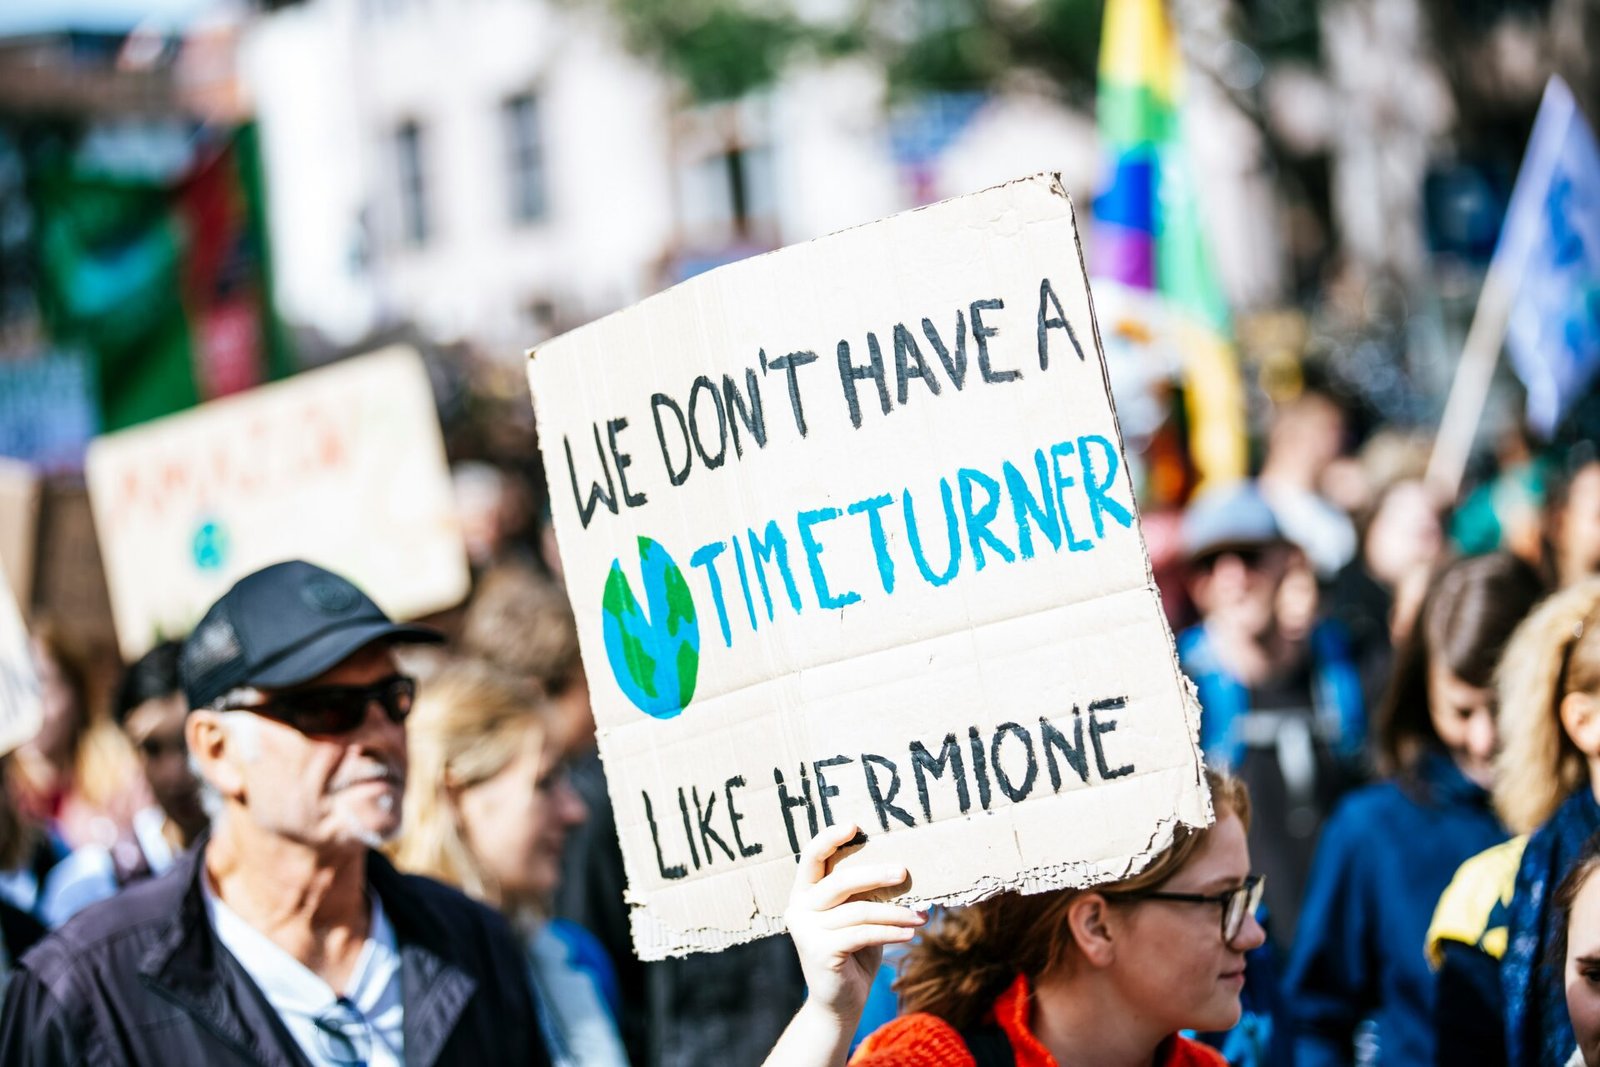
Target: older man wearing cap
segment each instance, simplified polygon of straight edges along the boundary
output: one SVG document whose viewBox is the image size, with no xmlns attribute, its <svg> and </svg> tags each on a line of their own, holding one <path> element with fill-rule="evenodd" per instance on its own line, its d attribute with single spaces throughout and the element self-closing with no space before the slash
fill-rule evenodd
<svg viewBox="0 0 1600 1067">
<path fill-rule="evenodd" d="M 404 724 L 415 683 L 397 670 L 392 644 L 440 640 L 433 631 L 395 624 L 353 584 L 310 564 L 289 561 L 240 579 L 207 613 L 183 647 L 182 673 L 190 710 L 185 733 L 191 756 L 217 803 L 212 833 L 164 875 L 83 912 L 21 960 L 0 1013 L 0 1064 L 181 1064 L 339 1067 L 411 1064 L 543 1064 L 547 1062 L 515 937 L 493 912 L 434 882 L 399 874 L 373 848 L 398 831 L 406 760 Z"/>
</svg>

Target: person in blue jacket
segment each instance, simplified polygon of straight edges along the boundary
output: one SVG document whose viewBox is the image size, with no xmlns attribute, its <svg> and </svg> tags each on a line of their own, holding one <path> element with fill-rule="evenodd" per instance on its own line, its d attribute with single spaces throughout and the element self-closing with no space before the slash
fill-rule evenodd
<svg viewBox="0 0 1600 1067">
<path fill-rule="evenodd" d="M 1347 795 L 1323 828 L 1301 914 L 1300 931 L 1284 978 L 1284 1001 L 1292 1018 L 1298 1067 L 1353 1064 L 1359 1060 L 1396 1067 L 1435 1063 L 1433 1020 L 1434 978 L 1423 949 L 1435 904 L 1462 862 L 1507 838 L 1488 793 L 1498 744 L 1492 684 L 1495 667 L 1513 631 L 1543 595 L 1543 584 L 1533 568 L 1507 553 L 1455 560 L 1434 578 L 1412 633 L 1403 648 L 1379 714 L 1381 759 L 1393 776 Z"/>
<path fill-rule="evenodd" d="M 1366 779 L 1367 715 L 1358 667 L 1344 627 L 1334 618 L 1315 621 L 1293 592 L 1315 584 L 1303 552 L 1286 538 L 1255 482 L 1242 481 L 1208 490 L 1191 503 L 1182 522 L 1182 543 L 1189 562 L 1189 587 L 1202 620 L 1176 637 L 1181 669 L 1194 682 L 1201 707 L 1200 743 L 1208 765 L 1237 774 L 1260 801 L 1249 844 L 1266 879 L 1271 943 L 1282 946 L 1292 944 L 1319 827 L 1344 791 Z"/>
</svg>

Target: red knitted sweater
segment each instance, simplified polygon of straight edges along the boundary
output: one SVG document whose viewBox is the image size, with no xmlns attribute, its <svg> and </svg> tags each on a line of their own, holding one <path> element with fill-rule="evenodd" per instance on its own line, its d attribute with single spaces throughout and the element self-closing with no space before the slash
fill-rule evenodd
<svg viewBox="0 0 1600 1067">
<path fill-rule="evenodd" d="M 850 1067 L 975 1067 L 975 1061 L 958 1032 L 942 1019 L 924 1012 L 900 1017 L 877 1030 L 862 1044 L 850 1061 Z M 1029 982 L 1021 974 L 993 1005 L 994 1017 L 1011 1042 L 1018 1067 L 1061 1067 L 1029 1029 Z M 1175 1035 L 1158 1049 L 1151 1067 L 1226 1067 L 1226 1061 L 1211 1048 Z"/>
</svg>

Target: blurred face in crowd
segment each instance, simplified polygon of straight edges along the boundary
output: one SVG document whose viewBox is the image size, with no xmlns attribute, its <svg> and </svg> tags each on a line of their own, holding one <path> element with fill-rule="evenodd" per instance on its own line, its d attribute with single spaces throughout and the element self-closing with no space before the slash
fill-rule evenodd
<svg viewBox="0 0 1600 1067">
<path fill-rule="evenodd" d="M 82 713 L 77 697 L 62 668 L 48 647 L 41 641 L 34 639 L 30 643 L 30 649 L 40 685 L 42 719 L 40 728 L 28 745 L 51 761 L 68 758 L 73 745 L 73 740 L 80 728 Z"/>
<path fill-rule="evenodd" d="M 1278 631 L 1293 640 L 1304 640 L 1315 625 L 1320 598 L 1320 592 L 1314 570 L 1304 552 L 1291 546 L 1287 551 L 1284 575 L 1279 584 L 1275 605 L 1275 618 Z"/>
<path fill-rule="evenodd" d="M 246 713 L 224 723 L 212 711 L 191 712 L 188 739 L 199 757 L 204 776 L 226 797 L 242 806 L 248 819 L 265 832 L 317 848 L 377 845 L 391 838 L 399 830 L 406 764 L 406 738 L 403 725 L 392 722 L 376 700 L 368 704 L 365 721 L 345 734 L 311 735 L 264 715 Z M 296 691 L 328 686 L 368 686 L 400 674 L 390 649 L 376 644 L 358 652 Z M 220 729 L 225 736 L 217 740 L 213 729 Z"/>
<path fill-rule="evenodd" d="M 1209 903 L 1144 900 L 1107 909 L 1104 920 L 1110 935 L 1110 954 L 1106 973 L 1130 1009 L 1150 1019 L 1155 1029 L 1165 1033 L 1186 1029 L 1206 1031 L 1229 1029 L 1240 1019 L 1246 953 L 1264 943 L 1265 933 L 1253 915 L 1247 917 L 1232 944 L 1223 941 L 1221 905 Z M 1242 886 L 1251 871 L 1245 828 L 1238 816 L 1228 812 L 1220 817 L 1193 858 L 1159 889 L 1171 893 L 1214 895 Z M 1085 950 L 1092 960 L 1098 946 Z"/>
<path fill-rule="evenodd" d="M 1251 637 L 1262 637 L 1274 628 L 1279 606 L 1279 590 L 1289 570 L 1292 557 L 1289 547 L 1281 545 L 1241 546 L 1219 553 L 1199 566 L 1193 585 L 1194 600 L 1207 621 L 1239 630 Z"/>
<path fill-rule="evenodd" d="M 493 561 L 499 553 L 504 525 L 502 516 L 507 488 L 504 477 L 492 467 L 479 463 L 466 463 L 458 465 L 451 473 L 456 507 L 469 558 L 475 566 L 482 567 Z"/>
<path fill-rule="evenodd" d="M 1581 469 L 1570 484 L 1566 502 L 1558 517 L 1554 535 L 1558 567 L 1563 585 L 1600 572 L 1600 462 L 1591 462 Z"/>
<path fill-rule="evenodd" d="M 1493 760 L 1499 745 L 1495 716 L 1494 694 L 1492 689 L 1473 686 L 1463 681 L 1442 663 L 1434 660 L 1429 663 L 1428 689 L 1431 720 L 1439 739 L 1456 764 L 1469 779 L 1486 789 L 1493 785 Z"/>
<path fill-rule="evenodd" d="M 1574 898 L 1568 921 L 1568 943 L 1564 973 L 1566 1000 L 1572 1027 L 1586 1067 L 1600 1067 L 1600 878 L 1590 875 Z"/>
<path fill-rule="evenodd" d="M 585 820 L 588 811 L 567 777 L 562 739 L 541 729 L 531 718 L 513 757 L 499 773 L 459 791 L 454 799 L 466 845 L 500 891 L 502 906 L 545 905 L 559 883 L 561 859 L 568 831 Z"/>
<path fill-rule="evenodd" d="M 187 707 L 182 693 L 174 693 L 164 697 L 146 701 L 130 711 L 123 724 L 124 731 L 138 753 L 142 767 L 154 797 L 168 817 L 187 833 L 192 834 L 203 828 L 207 820 L 199 799 L 199 783 L 189 765 L 184 733 Z"/>
<path fill-rule="evenodd" d="M 1341 409 L 1329 399 L 1317 394 L 1307 394 L 1287 406 L 1279 413 L 1269 437 L 1268 463 L 1287 465 L 1319 476 L 1342 452 L 1346 429 L 1345 417 Z"/>
<path fill-rule="evenodd" d="M 1395 485 L 1384 495 L 1368 531 L 1364 552 L 1369 571 L 1384 584 L 1394 588 L 1412 571 L 1428 567 L 1438 557 L 1443 545 L 1443 529 L 1430 493 L 1421 481 L 1407 481 Z"/>
</svg>

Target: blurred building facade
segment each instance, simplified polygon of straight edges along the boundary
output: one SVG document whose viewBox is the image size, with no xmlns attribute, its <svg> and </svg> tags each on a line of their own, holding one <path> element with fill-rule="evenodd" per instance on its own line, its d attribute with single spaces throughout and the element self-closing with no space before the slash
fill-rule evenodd
<svg viewBox="0 0 1600 1067">
<path fill-rule="evenodd" d="M 885 76 L 866 59 L 795 67 L 770 89 L 727 104 L 695 105 L 649 61 L 628 52 L 602 11 L 537 0 L 312 0 L 258 21 L 245 40 L 242 64 L 264 141 L 280 313 L 344 343 L 406 321 L 438 340 L 467 342 L 512 361 L 529 345 L 723 262 L 869 221 L 909 206 L 1046 169 L 1063 171 L 1080 204 L 1092 188 L 1096 168 L 1093 119 L 1044 96 L 1005 95 L 942 108 L 937 101 L 887 108 Z"/>
<path fill-rule="evenodd" d="M 441 339 L 471 338 L 495 346 L 527 341 L 589 302 L 620 304 L 639 298 L 672 225 L 664 88 L 578 14 L 514 0 L 437 5 L 413 0 L 316 0 L 259 22 L 246 45 L 245 67 L 264 134 L 283 315 L 348 341 L 390 322 L 408 320 Z"/>
</svg>

